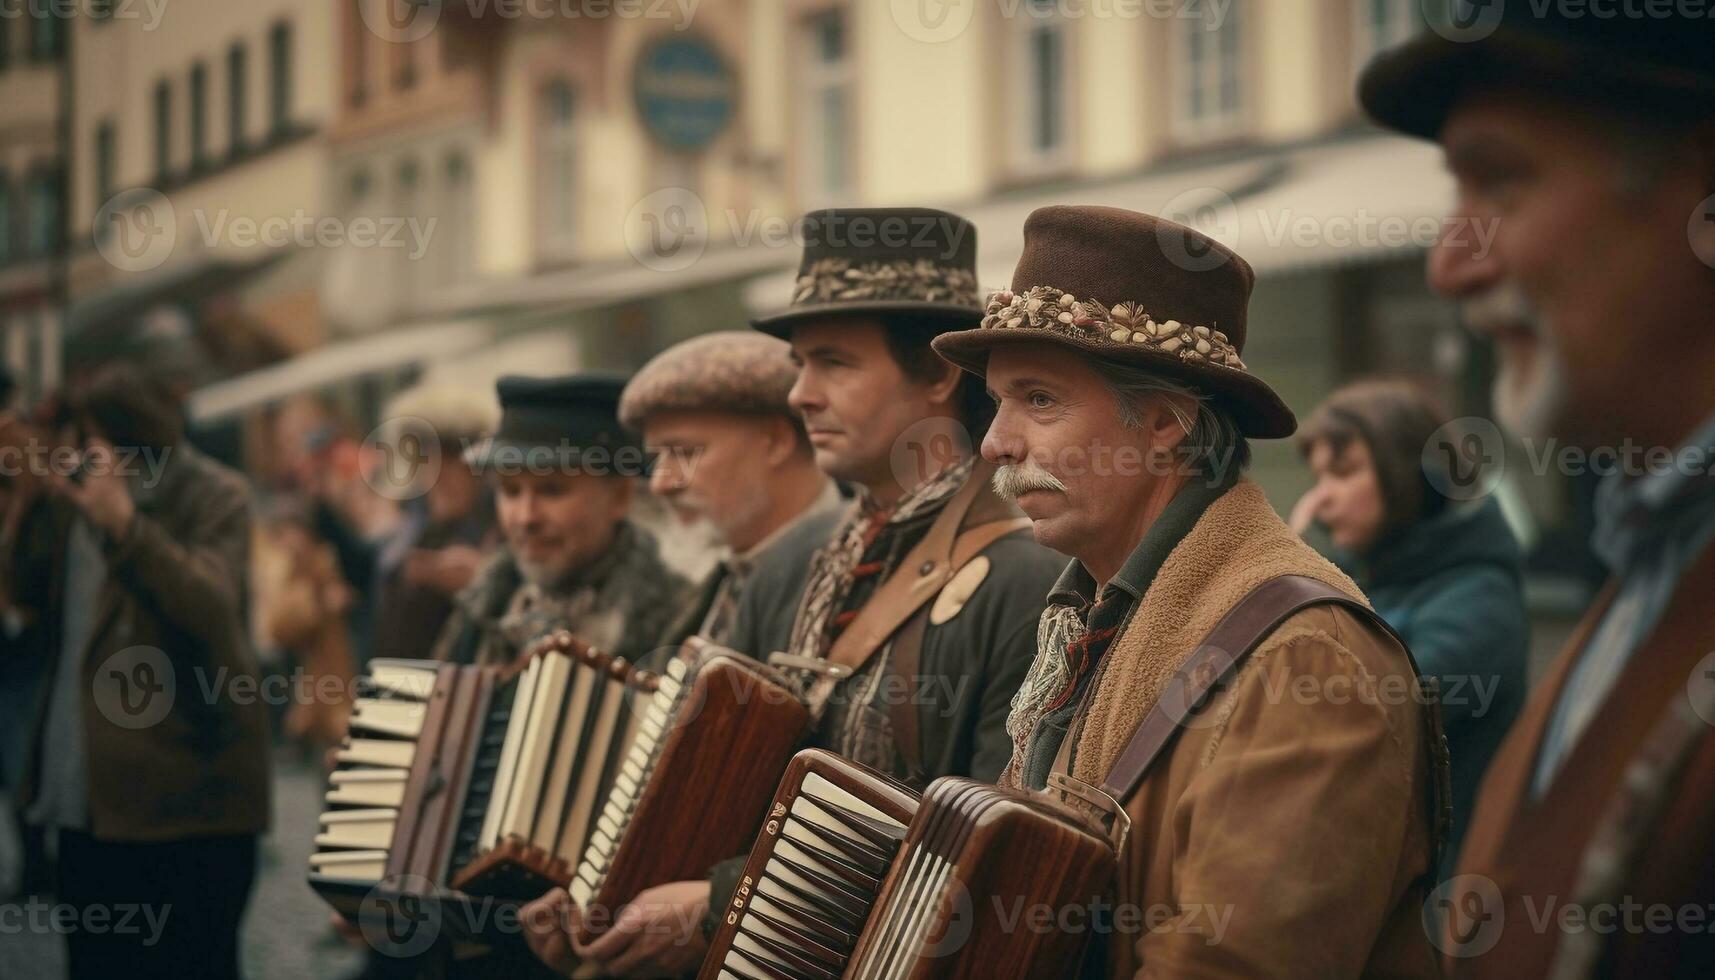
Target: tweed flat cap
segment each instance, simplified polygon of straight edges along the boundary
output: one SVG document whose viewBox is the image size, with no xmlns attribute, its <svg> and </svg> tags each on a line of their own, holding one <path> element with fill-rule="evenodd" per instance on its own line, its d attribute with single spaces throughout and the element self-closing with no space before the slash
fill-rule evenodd
<svg viewBox="0 0 1715 980">
<path fill-rule="evenodd" d="M 736 330 L 710 333 L 674 345 L 648 361 L 627 384 L 619 402 L 619 420 L 630 429 L 639 429 L 650 414 L 666 411 L 716 411 L 749 414 L 795 415 L 786 401 L 798 373 L 790 358 L 790 346 L 783 340 L 754 331 Z"/>
</svg>

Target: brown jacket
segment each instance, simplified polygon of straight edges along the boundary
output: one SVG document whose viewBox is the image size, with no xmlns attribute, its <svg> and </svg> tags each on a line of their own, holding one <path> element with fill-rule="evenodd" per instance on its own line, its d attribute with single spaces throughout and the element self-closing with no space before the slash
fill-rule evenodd
<svg viewBox="0 0 1715 980">
<path fill-rule="evenodd" d="M 1715 590 L 1715 544 L 1690 565 L 1657 625 L 1636 651 L 1541 798 L 1531 799 L 1530 785 L 1544 731 L 1577 656 L 1607 609 L 1612 593 L 1593 608 L 1553 668 L 1535 691 L 1487 772 L 1455 877 L 1442 895 L 1450 905 L 1447 972 L 1461 978 L 1542 976 L 1701 977 L 1715 976 L 1715 839 L 1715 715 L 1708 700 L 1715 631 L 1708 607 Z M 1586 967 L 1567 971 L 1582 952 Z M 1607 877 L 1607 886 L 1592 890 L 1589 882 Z"/>
<path fill-rule="evenodd" d="M 1133 828 L 1121 860 L 1113 931 L 1107 937 L 1104 972 L 1111 977 L 1429 977 L 1436 965 L 1419 916 L 1431 861 L 1429 762 L 1423 710 L 1415 697 L 1410 661 L 1391 638 L 1343 609 L 1320 605 L 1295 614 L 1264 639 L 1234 678 L 1194 714 L 1126 806 Z M 1124 630 L 1102 660 L 1087 709 L 1073 725 L 1072 774 L 1088 783 L 1099 784 L 1174 673 L 1221 618 L 1258 584 L 1285 573 L 1311 576 L 1361 600 L 1358 588 L 1287 529 L 1254 483 L 1243 480 L 1213 503 L 1163 564 Z"/>
<path fill-rule="evenodd" d="M 184 446 L 172 448 L 160 484 L 139 504 L 132 529 L 123 542 L 103 542 L 110 572 L 95 610 L 92 636 L 83 653 L 82 714 L 87 753 L 90 831 L 97 838 L 115 841 L 163 841 L 203 835 L 260 833 L 269 822 L 270 796 L 267 717 L 246 625 L 250 493 L 243 477 Z M 63 609 L 65 543 L 73 515 L 65 501 L 39 500 L 12 556 L 21 604 L 32 606 L 49 626 L 43 647 L 17 654 L 58 657 Z M 22 795 L 27 806 L 39 784 L 40 737 L 45 714 L 38 712 L 36 737 Z M 171 698 L 161 717 L 155 701 L 163 692 Z M 158 689 L 146 695 L 134 682 Z"/>
</svg>

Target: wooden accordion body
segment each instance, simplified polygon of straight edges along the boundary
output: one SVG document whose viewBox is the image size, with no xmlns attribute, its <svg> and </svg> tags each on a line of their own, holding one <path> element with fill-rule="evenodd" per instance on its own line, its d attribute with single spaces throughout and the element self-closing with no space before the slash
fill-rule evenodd
<svg viewBox="0 0 1715 980">
<path fill-rule="evenodd" d="M 623 763 L 568 891 L 583 912 L 583 940 L 590 941 L 638 893 L 656 885 L 704 876 L 712 865 L 746 849 L 764 820 L 770 796 L 811 721 L 800 698 L 772 668 L 693 636 L 669 665 L 661 684 L 643 711 L 641 734 Z"/>
<path fill-rule="evenodd" d="M 903 980 L 907 978 L 1026 978 L 1075 974 L 1089 934 L 1040 927 L 1040 909 L 1057 921 L 1067 907 L 1088 908 L 1110 896 L 1117 857 L 1107 833 L 1049 796 L 1013 791 L 955 777 L 936 779 L 921 796 L 870 769 L 812 749 L 793 760 L 699 975 L 699 980 Z"/>
<path fill-rule="evenodd" d="M 483 667 L 405 660 L 374 660 L 360 680 L 347 737 L 337 752 L 308 881 L 336 910 L 353 919 L 366 896 L 431 895 L 441 901 L 444 920 L 460 933 L 473 900 L 494 899 L 520 904 L 570 880 L 572 868 L 595 830 L 597 807 L 620 774 L 624 752 L 635 742 L 642 719 L 633 707 L 669 681 L 590 648 L 563 631 L 536 644 L 511 666 Z"/>
<path fill-rule="evenodd" d="M 860 938 L 872 906 L 918 807 L 918 794 L 895 780 L 829 752 L 809 748 L 797 754 L 789 765 L 699 974 L 700 980 L 789 977 L 834 978 L 841 974 Z"/>
</svg>

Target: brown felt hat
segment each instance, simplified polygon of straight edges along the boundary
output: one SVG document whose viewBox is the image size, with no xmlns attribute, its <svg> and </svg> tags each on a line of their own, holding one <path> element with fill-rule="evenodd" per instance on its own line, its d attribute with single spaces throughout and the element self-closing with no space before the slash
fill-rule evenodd
<svg viewBox="0 0 1715 980">
<path fill-rule="evenodd" d="M 983 315 L 976 271 L 976 230 L 968 220 L 948 212 L 923 208 L 843 208 L 812 211 L 801 220 L 804 249 L 791 303 L 785 311 L 751 321 L 754 328 L 788 341 L 793 327 L 807 320 L 859 315 L 876 316 L 904 315 L 927 320 L 940 320 L 951 330 L 975 323 Z"/>
<path fill-rule="evenodd" d="M 1555 92 L 1567 98 L 1622 108 L 1631 114 L 1706 115 L 1715 97 L 1715 35 L 1705 5 L 1658 4 L 1614 11 L 1615 16 L 1598 16 L 1584 5 L 1527 3 L 1522 0 L 1453 0 L 1451 13 L 1411 39 L 1381 52 L 1365 68 L 1358 81 L 1358 99 L 1369 115 L 1384 126 L 1429 139 L 1437 138 L 1450 110 L 1461 97 L 1484 89 L 1519 85 Z"/>
<path fill-rule="evenodd" d="M 1275 391 L 1249 371 L 1241 359 L 1246 337 L 1246 312 L 1255 277 L 1250 265 L 1225 246 L 1192 229 L 1160 218 L 1121 209 L 1089 206 L 1049 206 L 1031 213 L 1024 227 L 1024 248 L 1009 289 L 992 295 L 979 328 L 944 334 L 933 340 L 934 349 L 948 361 L 981 376 L 990 351 L 1002 344 L 1054 344 L 1112 362 L 1151 370 L 1199 389 L 1232 417 L 1242 433 L 1252 438 L 1282 438 L 1295 432 L 1296 418 Z"/>
</svg>

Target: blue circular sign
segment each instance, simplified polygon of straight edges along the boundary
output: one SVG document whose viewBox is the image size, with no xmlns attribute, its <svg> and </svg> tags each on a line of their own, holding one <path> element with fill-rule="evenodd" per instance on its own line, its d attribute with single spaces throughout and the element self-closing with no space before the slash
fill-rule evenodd
<svg viewBox="0 0 1715 980">
<path fill-rule="evenodd" d="M 736 102 L 736 79 L 719 50 L 708 40 L 695 35 L 673 35 L 648 44 L 638 55 L 634 76 L 634 96 L 642 124 L 658 142 L 677 150 L 699 150 L 715 140 L 731 122 Z"/>
</svg>

